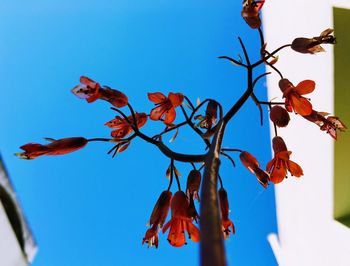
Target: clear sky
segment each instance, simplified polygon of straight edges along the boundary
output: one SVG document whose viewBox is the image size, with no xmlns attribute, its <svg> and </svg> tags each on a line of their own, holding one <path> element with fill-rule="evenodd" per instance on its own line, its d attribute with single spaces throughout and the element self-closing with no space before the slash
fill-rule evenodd
<svg viewBox="0 0 350 266">
<path fill-rule="evenodd" d="M 162 0 L 74 1 L 31 1 L 3 0 L 0 4 L 0 73 L 1 81 L 0 115 L 2 126 L 0 133 L 0 147 L 2 155 L 40 249 L 32 266 L 56 266 L 173 265 L 198 265 L 198 245 L 193 243 L 181 248 L 173 248 L 166 242 L 166 235 L 161 235 L 158 251 L 141 245 L 147 222 L 158 196 L 169 185 L 165 175 L 170 160 L 149 144 L 136 139 L 126 151 L 113 159 L 105 153 L 112 147 L 105 143 L 91 143 L 83 150 L 64 156 L 39 158 L 33 161 L 20 160 L 13 155 L 21 145 L 30 142 L 43 142 L 42 137 L 60 138 L 73 136 L 96 137 L 109 137 L 110 131 L 104 124 L 116 115 L 106 102 L 100 101 L 90 104 L 75 97 L 70 91 L 79 81 L 79 76 L 84 75 L 127 94 L 131 103 L 137 111 L 149 112 L 154 105 L 147 100 L 147 92 L 182 92 L 195 102 L 197 98 L 213 98 L 222 103 L 226 111 L 236 101 L 245 88 L 245 71 L 216 57 L 222 55 L 237 57 L 241 51 L 236 37 L 241 35 L 254 59 L 258 57 L 258 33 L 250 30 L 240 16 L 241 1 L 166 1 Z M 226 241 L 227 255 L 230 265 L 277 265 L 266 238 L 268 233 L 277 231 L 276 224 L 273 186 L 265 190 L 240 163 L 237 154 L 232 154 L 238 167 L 234 168 L 224 157 L 220 173 L 229 194 L 231 217 L 236 226 L 237 234 Z M 223 145 L 250 151 L 265 165 L 270 158 L 270 142 L 267 122 L 260 128 L 258 110 L 251 99 L 229 125 Z M 181 130 L 176 142 L 168 145 L 178 151 L 194 153 L 202 151 L 201 141 L 189 131 Z M 183 175 L 181 179 L 184 188 L 190 166 L 178 163 L 177 167 Z M 163 126 L 149 121 L 143 130 L 150 134 Z M 266 86 L 261 80 L 256 93 L 262 98 L 266 97 Z"/>
</svg>

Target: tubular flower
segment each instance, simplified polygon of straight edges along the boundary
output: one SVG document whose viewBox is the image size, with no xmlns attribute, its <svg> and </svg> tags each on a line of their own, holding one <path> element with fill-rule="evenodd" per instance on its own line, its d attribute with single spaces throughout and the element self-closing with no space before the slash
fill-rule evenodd
<svg viewBox="0 0 350 266">
<path fill-rule="evenodd" d="M 279 127 L 286 127 L 288 124 L 290 120 L 290 117 L 288 112 L 283 107 L 276 105 L 272 107 L 270 111 L 270 117 L 271 121 Z"/>
<path fill-rule="evenodd" d="M 192 196 L 199 201 L 199 197 L 198 193 L 200 185 L 201 179 L 201 175 L 200 171 L 196 170 L 191 170 L 188 176 L 187 180 L 187 184 L 186 193 L 188 197 Z"/>
<path fill-rule="evenodd" d="M 171 199 L 173 194 L 169 191 L 163 191 L 157 201 L 152 212 L 150 219 L 148 224 L 151 226 L 146 232 L 142 242 L 142 244 L 147 243 L 149 247 L 155 246 L 157 249 L 158 245 L 158 234 L 159 228 L 162 228 L 168 213 L 169 208 Z"/>
<path fill-rule="evenodd" d="M 171 201 L 171 220 L 165 224 L 162 230 L 164 234 L 170 227 L 168 236 L 168 240 L 171 245 L 175 247 L 180 247 L 187 243 L 186 242 L 185 231 L 187 231 L 188 235 L 191 240 L 195 242 L 199 242 L 200 238 L 200 234 L 199 230 L 196 226 L 192 224 L 191 217 L 189 213 L 189 201 L 187 198 L 185 193 L 181 191 L 177 191 Z"/>
<path fill-rule="evenodd" d="M 176 117 L 176 113 L 175 108 L 178 106 L 182 104 L 184 98 L 183 94 L 179 93 L 172 93 L 170 92 L 167 98 L 165 95 L 160 92 L 157 92 L 153 93 L 148 93 L 148 97 L 150 101 L 154 102 L 157 106 L 151 110 L 150 117 L 153 120 L 159 120 L 163 118 L 164 116 L 164 123 L 167 124 L 172 124 Z"/>
<path fill-rule="evenodd" d="M 111 132 L 111 136 L 116 139 L 119 139 L 123 138 L 128 135 L 133 131 L 132 125 L 128 123 L 126 119 L 119 116 L 116 116 L 114 119 L 104 124 L 107 126 L 114 129 L 116 129 Z M 144 113 L 136 113 L 135 115 L 137 127 L 140 128 L 146 124 L 147 120 L 147 115 Z M 128 118 L 128 120 L 132 123 L 134 123 L 134 120 L 132 115 L 131 114 Z"/>
<path fill-rule="evenodd" d="M 310 93 L 315 90 L 315 82 L 311 80 L 305 80 L 301 82 L 295 87 L 288 79 L 281 79 L 279 82 L 279 86 L 283 94 L 283 98 L 285 98 L 285 106 L 288 112 L 292 112 L 293 110 L 300 115 L 305 116 L 311 114 L 312 110 L 312 106 L 308 99 L 301 96 L 302 95 Z"/>
<path fill-rule="evenodd" d="M 297 52 L 304 53 L 314 54 L 319 52 L 323 52 L 326 51 L 322 48 L 321 44 L 335 44 L 336 40 L 335 36 L 330 35 L 333 33 L 333 29 L 326 29 L 319 36 L 311 38 L 298 38 L 294 39 L 291 45 L 291 48 Z"/>
<path fill-rule="evenodd" d="M 240 155 L 240 159 L 242 163 L 251 173 L 255 174 L 260 184 L 265 188 L 269 187 L 268 186 L 268 183 L 270 179 L 268 173 L 264 171 L 261 169 L 260 168 L 259 162 L 257 160 L 254 156 L 245 151 L 242 151 Z"/>
<path fill-rule="evenodd" d="M 18 156 L 23 159 L 34 159 L 40 156 L 45 155 L 61 155 L 73 152 L 82 148 L 88 143 L 88 140 L 82 137 L 73 137 L 69 138 L 65 138 L 57 140 L 47 139 L 47 140 L 51 141 L 50 143 L 45 145 L 33 143 L 26 144 L 20 147 L 25 152 L 14 154 Z"/>
<path fill-rule="evenodd" d="M 114 106 L 118 108 L 128 105 L 128 99 L 126 95 L 121 92 L 117 90 L 112 89 L 106 86 L 102 88 L 99 83 L 96 82 L 85 76 L 81 76 L 80 79 L 81 84 L 76 86 L 72 89 L 72 93 L 78 97 L 84 99 L 86 99 L 88 103 L 92 103 L 98 99 L 101 99 L 110 102 Z"/>
<path fill-rule="evenodd" d="M 243 8 L 241 12 L 241 14 L 243 18 L 250 27 L 254 29 L 259 28 L 261 25 L 261 21 L 259 16 L 259 12 L 263 5 L 265 1 L 264 0 L 260 1 L 250 0 L 244 0 L 243 3 Z"/>
<path fill-rule="evenodd" d="M 227 194 L 226 190 L 222 188 L 220 188 L 218 192 L 219 196 L 220 207 L 221 211 L 221 217 L 222 221 L 223 233 L 224 239 L 226 239 L 230 236 L 230 232 L 233 234 L 235 234 L 235 228 L 233 223 L 229 218 L 229 206 Z M 231 227 L 231 231 L 230 229 Z"/>
<path fill-rule="evenodd" d="M 303 170 L 298 164 L 294 162 L 289 159 L 290 155 L 293 152 L 287 150 L 286 144 L 281 137 L 274 137 L 272 141 L 274 153 L 274 158 L 267 164 L 266 169 L 270 174 L 270 180 L 275 184 L 279 183 L 283 181 L 287 174 L 287 169 L 292 176 L 299 177 L 303 175 Z"/>
<path fill-rule="evenodd" d="M 306 119 L 314 123 L 320 127 L 320 130 L 325 131 L 334 139 L 337 140 L 337 130 L 343 131 L 347 130 L 345 125 L 339 118 L 334 116 L 330 116 L 329 113 L 323 112 L 318 112 L 314 110 L 313 110 L 311 114 L 307 116 L 302 116 Z"/>
<path fill-rule="evenodd" d="M 110 103 L 114 106 L 118 108 L 120 108 L 125 106 L 128 104 L 128 100 L 127 96 L 123 93 L 119 91 L 106 86 L 105 85 L 103 89 L 100 89 L 100 99 L 103 100 L 104 100 Z"/>
<path fill-rule="evenodd" d="M 196 125 L 202 128 L 209 129 L 210 129 L 216 124 L 217 120 L 217 111 L 218 105 L 216 101 L 214 101 L 210 100 L 207 106 L 205 116 L 201 115 L 194 116 L 196 117 L 194 118 L 201 121 Z"/>
</svg>

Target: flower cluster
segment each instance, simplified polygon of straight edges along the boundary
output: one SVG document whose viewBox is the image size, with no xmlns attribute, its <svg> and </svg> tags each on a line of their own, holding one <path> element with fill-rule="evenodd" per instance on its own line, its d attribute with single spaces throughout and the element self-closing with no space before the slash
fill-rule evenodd
<svg viewBox="0 0 350 266">
<path fill-rule="evenodd" d="M 297 52 L 305 54 L 313 54 L 324 51 L 322 44 L 336 44 L 332 29 L 326 29 L 319 36 L 310 38 L 301 37 L 296 39 L 290 44 L 285 45 L 272 52 L 268 52 L 261 27 L 260 11 L 264 4 L 265 0 L 243 0 L 241 15 L 247 24 L 253 29 L 258 29 L 260 38 L 260 58 L 256 63 L 251 63 L 243 42 L 239 39 L 245 59 L 236 60 L 225 56 L 219 58 L 229 59 L 232 63 L 245 68 L 248 72 L 248 87 L 246 91 L 225 115 L 222 106 L 216 100 L 206 99 L 201 104 L 199 100 L 196 107 L 183 93 L 169 92 L 167 96 L 161 92 L 148 93 L 148 98 L 155 106 L 148 112 L 136 112 L 130 103 L 128 97 L 122 92 L 107 86 L 102 86 L 97 82 L 85 76 L 80 76 L 80 83 L 71 90 L 74 95 L 91 103 L 101 99 L 112 105 L 111 109 L 119 114 L 104 124 L 111 129 L 111 138 L 100 138 L 86 139 L 82 137 L 74 137 L 55 140 L 46 139 L 51 142 L 47 144 L 29 143 L 19 147 L 24 151 L 16 154 L 22 159 L 34 159 L 43 155 L 59 155 L 73 152 L 85 147 L 89 141 L 102 141 L 113 143 L 113 147 L 108 154 L 114 151 L 113 155 L 125 151 L 134 138 L 138 137 L 154 145 L 170 159 L 170 165 L 165 175 L 169 178 L 169 188 L 161 193 L 152 211 L 142 243 L 147 243 L 149 247 L 159 247 L 159 232 L 168 233 L 167 239 L 171 246 L 181 247 L 187 244 L 187 238 L 195 242 L 199 242 L 201 238 L 200 232 L 195 223 L 212 217 L 201 217 L 195 206 L 202 203 L 209 199 L 215 199 L 217 206 L 209 206 L 220 211 L 221 225 L 221 231 L 217 228 L 217 235 L 222 234 L 222 239 L 227 239 L 231 234 L 235 234 L 235 226 L 229 216 L 230 211 L 227 191 L 224 189 L 223 182 L 219 173 L 219 167 L 213 167 L 219 160 L 220 156 L 226 157 L 235 165 L 234 161 L 227 151 L 238 151 L 241 163 L 254 175 L 259 183 L 267 190 L 270 183 L 277 184 L 281 183 L 288 175 L 299 177 L 303 176 L 303 169 L 295 162 L 290 159 L 292 152 L 288 150 L 285 142 L 278 133 L 277 128 L 283 128 L 287 127 L 294 112 L 297 117 L 301 117 L 315 124 L 333 138 L 337 140 L 337 131 L 344 131 L 347 126 L 337 117 L 324 112 L 315 111 L 310 99 L 304 96 L 313 92 L 316 87 L 316 82 L 308 79 L 293 84 L 289 79 L 285 78 L 275 65 L 278 59 L 275 54 L 285 47 L 289 47 Z M 263 169 L 256 157 L 246 151 L 222 147 L 225 128 L 230 120 L 243 105 L 251 96 L 261 112 L 262 122 L 262 104 L 269 105 L 270 119 L 274 125 L 275 135 L 272 140 L 273 156 Z M 205 153 L 198 155 L 181 154 L 170 149 L 162 140 L 162 136 L 172 131 L 176 132 L 174 136 L 170 141 L 174 140 L 180 128 L 185 125 L 189 126 L 193 132 L 199 136 L 205 145 Z M 256 75 L 254 68 L 264 63 L 276 71 L 280 78 L 278 85 L 282 94 L 282 102 L 261 102 L 254 93 L 254 87 L 259 79 L 271 73 L 262 74 L 253 79 Z M 182 192 L 179 176 L 181 175 L 175 166 L 175 161 L 190 163 L 193 168 L 188 174 L 186 186 L 186 190 Z M 158 121 L 165 125 L 165 129 L 153 136 L 149 136 L 142 132 L 146 124 L 150 125 L 151 121 Z M 202 178 L 201 171 L 206 166 L 204 179 L 210 177 L 210 197 L 204 193 L 199 197 Z M 185 121 L 179 123 L 175 122 L 179 108 Z M 173 196 L 171 189 L 174 180 L 176 180 L 178 188 Z M 199 111 L 206 104 L 205 114 L 198 115 Z M 220 188 L 214 187 L 215 181 L 220 181 Z M 128 114 L 123 111 L 124 107 L 128 109 Z M 166 222 L 170 210 L 170 219 Z M 201 163 L 200 169 L 195 164 Z"/>
</svg>

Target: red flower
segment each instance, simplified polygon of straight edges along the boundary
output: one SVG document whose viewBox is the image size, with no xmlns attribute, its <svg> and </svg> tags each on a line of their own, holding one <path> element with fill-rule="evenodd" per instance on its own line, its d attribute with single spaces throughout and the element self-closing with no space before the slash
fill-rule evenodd
<svg viewBox="0 0 350 266">
<path fill-rule="evenodd" d="M 189 201 L 187 198 L 185 193 L 181 191 L 177 191 L 171 201 L 171 220 L 165 224 L 162 231 L 164 233 L 170 228 L 168 236 L 168 240 L 171 245 L 175 247 L 180 247 L 187 243 L 186 242 L 185 231 L 187 231 L 189 237 L 192 241 L 197 242 L 200 240 L 200 233 L 197 227 L 192 224 L 192 220 L 188 211 L 189 207 Z"/>
<path fill-rule="evenodd" d="M 267 164 L 266 169 L 270 174 L 270 180 L 275 184 L 279 183 L 283 181 L 287 174 L 287 169 L 292 176 L 299 177 L 303 175 L 303 170 L 298 164 L 294 162 L 289 159 L 290 155 L 293 152 L 287 150 L 286 144 L 281 137 L 274 137 L 272 141 L 273 145 L 274 154 L 274 158 Z"/>
<path fill-rule="evenodd" d="M 323 52 L 325 51 L 320 44 L 335 44 L 336 40 L 334 36 L 330 35 L 333 33 L 333 29 L 326 29 L 319 36 L 311 38 L 298 38 L 294 39 L 291 45 L 291 48 L 296 51 L 301 53 L 305 53 L 314 54 L 319 52 Z"/>
<path fill-rule="evenodd" d="M 159 228 L 162 228 L 168 213 L 169 208 L 172 195 L 173 194 L 169 191 L 163 191 L 157 201 L 152 212 L 149 222 L 149 225 L 153 227 L 147 230 L 144 238 L 143 239 L 142 244 L 147 243 L 148 243 L 149 247 L 155 246 L 157 249 L 158 245 L 158 232 Z"/>
<path fill-rule="evenodd" d="M 84 99 L 89 103 L 96 101 L 97 99 L 101 99 L 110 102 L 114 106 L 118 108 L 128 105 L 128 99 L 126 95 L 121 92 L 117 90 L 112 89 L 106 86 L 103 88 L 101 88 L 100 84 L 96 82 L 85 76 L 81 76 L 79 81 L 83 84 L 78 85 L 72 89 L 72 93 L 78 97 Z"/>
<path fill-rule="evenodd" d="M 70 138 L 65 138 L 57 140 L 51 140 L 50 138 L 51 143 L 45 145 L 33 143 L 26 144 L 20 147 L 25 152 L 14 154 L 24 159 L 34 159 L 37 157 L 44 155 L 60 155 L 70 153 L 80 149 L 84 147 L 88 142 L 88 140 L 82 137 L 72 137 Z"/>
<path fill-rule="evenodd" d="M 330 136 L 336 140 L 337 138 L 337 130 L 343 131 L 347 130 L 345 125 L 338 117 L 334 116 L 330 116 L 329 113 L 322 112 L 318 112 L 314 110 L 313 109 L 311 114 L 307 116 L 302 116 L 306 119 L 318 125 L 322 131 L 326 131 Z"/>
<path fill-rule="evenodd" d="M 261 21 L 259 16 L 259 12 L 263 5 L 265 1 L 264 0 L 260 1 L 250 0 L 244 0 L 243 3 L 243 8 L 241 14 L 244 19 L 249 26 L 254 29 L 259 28 L 261 25 Z"/>
<path fill-rule="evenodd" d="M 265 188 L 269 187 L 268 186 L 268 183 L 270 179 L 268 173 L 259 168 L 259 163 L 256 158 L 252 155 L 245 151 L 242 151 L 240 155 L 240 159 L 243 165 L 254 174 L 255 174 L 260 184 Z"/>
<path fill-rule="evenodd" d="M 218 192 L 220 205 L 221 213 L 222 224 L 223 230 L 224 239 L 226 239 L 229 237 L 230 233 L 235 234 L 235 228 L 233 223 L 229 218 L 229 206 L 227 194 L 226 190 L 222 188 L 220 188 Z M 231 231 L 230 229 L 231 227 Z"/>
<path fill-rule="evenodd" d="M 123 138 L 128 135 L 133 131 L 132 125 L 128 123 L 125 119 L 117 115 L 114 119 L 104 124 L 107 126 L 116 129 L 111 132 L 111 136 L 116 139 L 120 139 Z M 144 113 L 137 113 L 135 114 L 137 127 L 140 128 L 145 125 L 145 124 L 147 120 L 147 115 Z M 132 115 L 131 114 L 128 118 L 128 119 L 131 123 L 135 123 L 134 122 Z"/>
<path fill-rule="evenodd" d="M 301 96 L 302 95 L 310 93 L 315 90 L 315 82 L 311 80 L 305 80 L 301 82 L 295 87 L 288 79 L 281 79 L 279 82 L 279 86 L 283 94 L 283 98 L 285 98 L 285 106 L 288 112 L 292 112 L 293 110 L 297 113 L 303 116 L 311 114 L 312 110 L 312 106 L 308 99 Z"/>
<path fill-rule="evenodd" d="M 157 106 L 151 110 L 150 117 L 153 120 L 159 120 L 163 118 L 164 116 L 164 123 L 167 124 L 172 124 L 176 117 L 176 113 L 175 108 L 180 105 L 182 104 L 184 97 L 181 93 L 172 93 L 170 92 L 167 97 L 163 94 L 159 92 L 155 92 L 157 93 L 148 93 L 148 97 L 150 101 L 154 102 Z"/>
</svg>

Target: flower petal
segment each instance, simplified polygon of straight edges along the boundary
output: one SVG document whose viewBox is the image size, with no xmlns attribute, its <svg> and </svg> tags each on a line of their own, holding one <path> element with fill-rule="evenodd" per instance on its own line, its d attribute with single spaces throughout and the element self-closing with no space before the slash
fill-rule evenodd
<svg viewBox="0 0 350 266">
<path fill-rule="evenodd" d="M 288 169 L 292 176 L 299 177 L 303 175 L 303 171 L 301 167 L 296 163 L 290 160 L 287 163 Z"/>
<path fill-rule="evenodd" d="M 275 184 L 277 184 L 283 181 L 286 176 L 287 172 L 286 165 L 285 167 L 285 162 L 281 160 L 277 160 L 272 171 L 270 175 L 270 180 Z"/>
<path fill-rule="evenodd" d="M 305 80 L 303 81 L 302 81 L 294 88 L 295 92 L 296 92 L 301 95 L 307 94 L 313 92 L 315 88 L 315 82 L 312 80 Z"/>
<path fill-rule="evenodd" d="M 163 102 L 167 99 L 165 95 L 163 93 L 159 92 L 154 92 L 156 93 L 148 93 L 148 99 L 156 104 L 159 104 Z"/>
<path fill-rule="evenodd" d="M 161 105 L 160 105 L 152 109 L 150 115 L 150 119 L 153 120 L 160 120 L 167 110 L 167 105 L 163 104 Z"/>
<path fill-rule="evenodd" d="M 99 83 L 96 82 L 89 78 L 85 76 L 81 76 L 80 79 L 80 83 L 84 84 L 85 85 L 95 89 L 100 87 Z"/>
<path fill-rule="evenodd" d="M 165 114 L 164 123 L 168 125 L 171 124 L 172 124 L 172 123 L 175 119 L 176 117 L 176 113 L 175 108 L 171 108 L 165 112 Z"/>
<path fill-rule="evenodd" d="M 290 95 L 291 105 L 292 105 L 295 112 L 302 116 L 306 116 L 311 114 L 312 112 L 312 104 L 305 98 L 301 96 L 298 96 L 294 94 L 292 94 Z"/>
<path fill-rule="evenodd" d="M 168 98 L 170 101 L 173 107 L 177 107 L 177 106 L 181 105 L 184 99 L 184 95 L 180 93 L 172 93 L 170 92 L 168 96 Z"/>
</svg>

